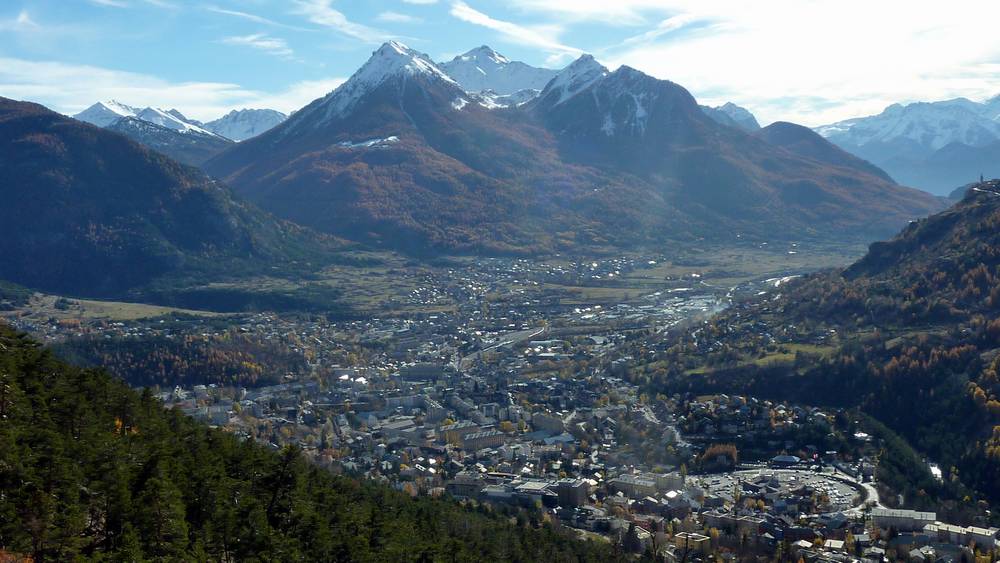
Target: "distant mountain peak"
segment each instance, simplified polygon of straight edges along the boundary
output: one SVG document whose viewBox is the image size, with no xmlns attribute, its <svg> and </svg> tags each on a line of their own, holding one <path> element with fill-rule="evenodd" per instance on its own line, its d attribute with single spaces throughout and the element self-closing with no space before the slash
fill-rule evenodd
<svg viewBox="0 0 1000 563">
<path fill-rule="evenodd" d="M 944 195 L 982 173 L 988 176 L 1000 175 L 1000 106 L 997 97 L 980 103 L 963 97 L 948 100 L 889 105 L 879 114 L 849 119 L 818 127 L 816 131 L 838 146 L 883 168 L 902 184 L 919 187 L 933 193 Z"/>
<path fill-rule="evenodd" d="M 215 134 L 188 120 L 178 110 L 170 110 L 166 111 L 158 108 L 151 107 L 147 107 L 136 114 L 135 117 L 181 133 L 197 133 L 211 136 L 215 136 Z"/>
<path fill-rule="evenodd" d="M 196 120 L 190 119 L 183 114 L 178 110 L 173 108 L 166 111 L 166 113 L 183 121 L 189 123 L 196 123 Z"/>
<path fill-rule="evenodd" d="M 608 75 L 608 69 L 602 65 L 590 54 L 583 54 L 555 76 L 545 88 L 540 96 L 551 106 L 561 104 L 592 84 Z"/>
<path fill-rule="evenodd" d="M 510 64 L 510 60 L 487 45 L 483 45 L 469 51 L 462 55 L 460 55 L 454 59 L 464 60 L 468 61 L 472 60 L 477 61 L 489 61 L 499 65 Z"/>
<path fill-rule="evenodd" d="M 74 115 L 73 117 L 78 120 L 93 124 L 99 127 L 105 127 L 113 123 L 122 117 L 135 116 L 140 110 L 112 99 L 107 101 L 95 103 L 81 112 Z"/>
<path fill-rule="evenodd" d="M 219 135 L 235 141 L 242 141 L 263 133 L 286 120 L 288 116 L 275 110 L 267 109 L 234 109 L 222 117 L 206 123 L 205 128 Z"/>
<path fill-rule="evenodd" d="M 426 54 L 416 51 L 397 41 L 388 41 L 380 46 L 362 66 L 345 82 L 322 98 L 315 101 L 292 116 L 285 132 L 304 127 L 315 127 L 326 123 L 333 119 L 347 116 L 360 100 L 390 79 L 421 77 L 434 82 L 445 84 L 460 91 L 460 86 L 434 63 Z"/>
<path fill-rule="evenodd" d="M 716 121 L 722 124 L 736 127 L 748 132 L 755 132 L 761 128 L 754 115 L 748 110 L 732 102 L 727 102 L 722 105 L 714 107 L 706 106 L 701 106 L 704 113 Z"/>
<path fill-rule="evenodd" d="M 470 93 L 484 93 L 488 90 L 500 96 L 512 95 L 529 90 L 541 91 L 550 80 L 556 75 L 557 71 L 551 69 L 534 67 L 519 61 L 513 61 L 486 45 L 482 45 L 439 65 L 441 69 L 457 82 L 465 90 Z"/>
<path fill-rule="evenodd" d="M 380 81 L 387 77 L 404 72 L 411 75 L 416 74 L 422 74 L 435 77 L 450 82 L 455 82 L 437 66 L 427 55 L 412 49 L 397 41 L 388 41 L 379 48 L 348 82 L 358 79 L 364 79 Z"/>
<path fill-rule="evenodd" d="M 594 69 L 606 72 L 609 70 L 599 63 L 592 54 L 583 54 L 566 67 L 563 72 L 571 72 L 569 73 L 585 71 L 588 69 Z"/>
</svg>

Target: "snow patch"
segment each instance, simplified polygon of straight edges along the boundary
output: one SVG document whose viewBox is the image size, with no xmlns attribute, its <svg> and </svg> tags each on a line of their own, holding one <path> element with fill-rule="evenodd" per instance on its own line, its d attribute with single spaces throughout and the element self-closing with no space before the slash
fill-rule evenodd
<svg viewBox="0 0 1000 563">
<path fill-rule="evenodd" d="M 134 116 L 140 119 L 173 130 L 180 133 L 197 133 L 212 136 L 217 136 L 216 134 L 203 128 L 181 119 L 169 111 L 165 111 L 159 108 L 147 107 Z"/>
<path fill-rule="evenodd" d="M 533 89 L 523 89 L 512 94 L 502 95 L 490 90 L 486 90 L 472 96 L 480 106 L 490 110 L 503 108 L 518 107 L 525 104 L 539 96 L 540 91 Z"/>
<path fill-rule="evenodd" d="M 400 140 L 396 135 L 383 138 L 375 138 L 357 142 L 349 141 L 344 141 L 337 143 L 338 146 L 350 149 L 379 147 L 384 146 L 398 142 Z"/>
</svg>

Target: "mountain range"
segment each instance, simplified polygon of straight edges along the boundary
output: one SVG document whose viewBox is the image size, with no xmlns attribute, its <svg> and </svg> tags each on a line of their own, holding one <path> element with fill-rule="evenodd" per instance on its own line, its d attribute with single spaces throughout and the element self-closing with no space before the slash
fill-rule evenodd
<svg viewBox="0 0 1000 563">
<path fill-rule="evenodd" d="M 379 48 L 349 80 L 266 133 L 235 145 L 205 163 L 204 169 L 230 184 L 237 192 L 279 216 L 328 233 L 389 248 L 415 252 L 536 252 L 623 247 L 706 238 L 724 243 L 742 237 L 799 239 L 885 236 L 908 221 L 940 208 L 940 203 L 924 193 L 896 185 L 874 167 L 835 149 L 813 132 L 801 129 L 802 143 L 783 146 L 711 118 L 683 87 L 624 66 L 612 72 L 587 54 L 554 75 L 537 95 L 515 104 L 496 104 L 480 91 L 471 91 L 428 56 L 392 41 Z M 511 68 L 512 62 L 481 47 L 448 63 L 453 68 Z M 498 92 L 529 84 L 519 82 L 504 89 L 494 73 L 484 71 L 472 87 Z M 741 116 L 731 106 L 719 114 Z"/>
<path fill-rule="evenodd" d="M 288 118 L 283 113 L 265 109 L 248 109 L 234 110 L 219 119 L 205 123 L 187 117 L 176 109 L 167 110 L 151 107 L 137 108 L 113 100 L 93 104 L 73 118 L 115 131 L 185 164 L 200 165 L 232 144 L 256 136 Z"/>
<path fill-rule="evenodd" d="M 169 128 L 124 115 L 107 130 L 65 117 L 35 104 L 0 98 L 0 196 L 4 204 L 0 209 L 0 278 L 39 289 L 76 295 L 112 296 L 165 276 L 210 271 L 218 274 L 314 259 L 326 251 L 326 238 L 275 218 L 234 197 L 228 189 L 196 169 L 178 163 L 113 131 L 124 123 L 161 132 Z"/>
<path fill-rule="evenodd" d="M 838 146 L 884 169 L 898 182 L 943 195 L 984 175 L 988 177 L 1000 176 L 1000 95 L 981 103 L 962 98 L 936 102 L 919 102 L 906 105 L 893 104 L 877 115 L 855 118 L 816 128 L 819 133 Z"/>
<path fill-rule="evenodd" d="M 34 104 L 3 100 L 0 125 L 5 153 L 0 165 L 4 201 L 0 277 L 40 289 L 78 295 L 115 296 L 169 276 L 258 271 L 279 264 L 320 264 L 344 240 L 419 255 L 450 253 L 516 254 L 617 251 L 676 244 L 785 240 L 856 241 L 873 239 L 943 206 L 936 198 L 894 183 L 882 170 L 835 147 L 812 130 L 783 122 L 753 130 L 744 111 L 730 104 L 713 110 L 745 125 L 720 124 L 683 87 L 624 66 L 611 71 L 586 54 L 552 76 L 539 91 L 521 87 L 518 102 L 500 105 L 495 83 L 485 82 L 486 90 L 469 91 L 427 56 L 392 41 L 380 47 L 346 83 L 262 134 L 236 143 L 176 110 L 138 109 L 113 102 L 96 104 L 78 116 L 104 128 L 63 117 Z M 232 112 L 217 123 L 239 132 L 273 113 Z M 201 165 L 208 174 L 171 160 L 201 161 L 207 140 L 218 154 Z M 464 57 L 507 61 L 501 55 L 479 48 Z"/>
</svg>

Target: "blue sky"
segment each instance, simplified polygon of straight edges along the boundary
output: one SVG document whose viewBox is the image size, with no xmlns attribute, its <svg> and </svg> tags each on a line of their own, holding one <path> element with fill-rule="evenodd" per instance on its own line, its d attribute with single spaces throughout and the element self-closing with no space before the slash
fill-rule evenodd
<svg viewBox="0 0 1000 563">
<path fill-rule="evenodd" d="M 736 102 L 754 111 L 763 123 L 781 119 L 816 125 L 852 116 L 876 113 L 890 103 L 964 96 L 978 100 L 1000 93 L 1000 43 L 993 28 L 1000 19 L 1000 3 L 971 0 L 936 2 L 834 0 L 518 0 L 215 0 L 3 0 L 0 4 L 0 95 L 36 101 L 70 114 L 99 100 L 113 98 L 128 104 L 175 107 L 197 119 L 211 119 L 235 107 L 272 107 L 288 112 L 333 89 L 363 63 L 380 42 L 394 38 L 441 61 L 484 43 L 513 59 L 558 69 L 583 52 L 592 53 L 610 68 L 625 63 L 650 74 L 682 84 L 704 103 Z"/>
</svg>

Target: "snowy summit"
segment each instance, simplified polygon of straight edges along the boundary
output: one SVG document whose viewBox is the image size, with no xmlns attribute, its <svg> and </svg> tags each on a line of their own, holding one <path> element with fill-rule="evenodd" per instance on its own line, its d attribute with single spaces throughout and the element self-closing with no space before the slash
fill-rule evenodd
<svg viewBox="0 0 1000 563">
<path fill-rule="evenodd" d="M 566 101 L 595 82 L 608 75 L 608 69 L 599 63 L 592 55 L 584 54 L 557 74 L 547 85 L 540 96 L 552 105 L 557 105 Z"/>
<path fill-rule="evenodd" d="M 291 121 L 293 129 L 305 124 L 314 126 L 325 123 L 332 119 L 346 116 L 359 100 L 391 78 L 421 76 L 432 80 L 446 83 L 459 90 L 459 85 L 436 65 L 427 55 L 414 50 L 396 41 L 388 41 L 376 50 L 364 65 L 343 84 L 322 98 L 313 102 L 294 115 Z"/>
<path fill-rule="evenodd" d="M 445 63 L 439 64 L 440 68 L 456 81 L 468 92 L 475 93 L 489 90 L 500 96 L 511 95 L 521 91 L 530 90 L 540 91 L 559 72 L 551 69 L 533 67 L 522 62 L 511 60 L 485 45 L 471 50 Z"/>
<path fill-rule="evenodd" d="M 242 109 L 231 111 L 223 117 L 204 124 L 206 129 L 234 141 L 242 141 L 254 137 L 263 133 L 284 121 L 288 117 L 284 113 L 268 109 Z"/>
</svg>

